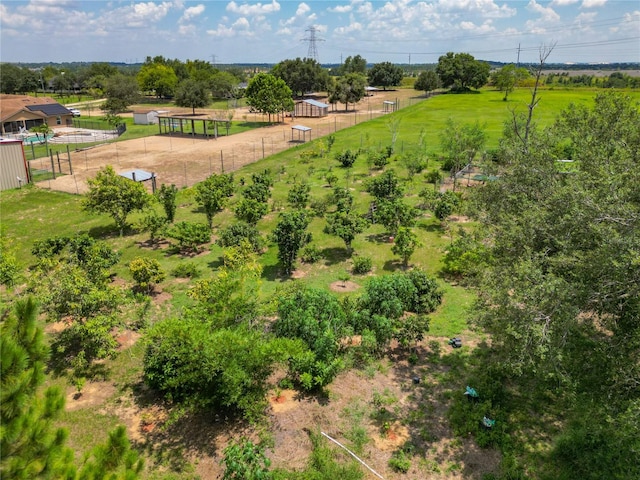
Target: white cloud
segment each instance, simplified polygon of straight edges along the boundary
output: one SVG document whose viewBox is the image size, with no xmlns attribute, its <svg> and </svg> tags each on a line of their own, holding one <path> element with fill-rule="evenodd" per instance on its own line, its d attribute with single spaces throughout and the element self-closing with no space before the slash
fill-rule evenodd
<svg viewBox="0 0 640 480">
<path fill-rule="evenodd" d="M 446 12 L 463 12 L 476 14 L 485 18 L 507 18 L 515 16 L 517 12 L 515 8 L 511 8 L 504 4 L 500 6 L 496 4 L 494 0 L 440 0 L 437 5 L 437 9 Z"/>
<path fill-rule="evenodd" d="M 311 7 L 305 3 L 300 3 L 296 11 L 296 16 L 302 16 L 308 13 L 311 9 Z"/>
<path fill-rule="evenodd" d="M 569 6 L 577 3 L 581 0 L 552 0 L 551 5 L 554 6 L 560 6 L 558 7 Z"/>
<path fill-rule="evenodd" d="M 607 0 L 583 0 L 583 2 L 581 6 L 581 8 L 592 8 L 603 7 L 607 2 Z"/>
<path fill-rule="evenodd" d="M 332 13 L 347 13 L 351 11 L 352 11 L 352 5 L 342 5 L 330 8 L 326 10 Z"/>
<path fill-rule="evenodd" d="M 552 22 L 554 23 L 560 20 L 560 16 L 550 7 L 545 7 L 537 3 L 536 0 L 530 0 L 530 1 L 526 8 L 530 11 L 536 13 L 540 15 L 540 21 L 545 22 Z"/>
<path fill-rule="evenodd" d="M 276 0 L 272 0 L 272 2 L 265 4 L 259 3 L 251 5 L 245 4 L 238 5 L 235 1 L 231 1 L 226 7 L 226 11 L 245 16 L 253 16 L 273 13 L 280 11 L 280 4 Z"/>
<path fill-rule="evenodd" d="M 189 21 L 196 17 L 200 15 L 205 11 L 205 7 L 203 4 L 199 4 L 199 5 L 192 7 L 187 8 L 184 12 L 180 20 L 180 22 L 184 22 Z"/>
</svg>

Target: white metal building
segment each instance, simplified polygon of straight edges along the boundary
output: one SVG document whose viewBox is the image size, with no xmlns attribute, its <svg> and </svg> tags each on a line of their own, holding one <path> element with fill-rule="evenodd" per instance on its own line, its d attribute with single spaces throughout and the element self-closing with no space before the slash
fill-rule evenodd
<svg viewBox="0 0 640 480">
<path fill-rule="evenodd" d="M 9 139 L 0 138 L 0 191 L 21 187 L 29 182 L 27 161 L 24 152 L 23 145 L 21 140 Z"/>
</svg>

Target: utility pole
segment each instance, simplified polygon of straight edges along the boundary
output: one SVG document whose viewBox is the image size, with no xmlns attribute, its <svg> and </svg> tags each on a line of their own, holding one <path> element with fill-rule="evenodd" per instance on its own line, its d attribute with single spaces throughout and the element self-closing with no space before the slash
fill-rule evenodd
<svg viewBox="0 0 640 480">
<path fill-rule="evenodd" d="M 521 47 L 519 43 L 517 51 L 517 62 L 516 67 L 519 67 L 519 62 Z"/>
</svg>

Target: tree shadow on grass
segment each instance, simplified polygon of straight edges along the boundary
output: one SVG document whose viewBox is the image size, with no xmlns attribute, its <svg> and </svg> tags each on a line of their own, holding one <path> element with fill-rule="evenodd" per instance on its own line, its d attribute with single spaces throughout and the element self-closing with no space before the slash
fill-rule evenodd
<svg viewBox="0 0 640 480">
<path fill-rule="evenodd" d="M 388 260 L 384 263 L 383 268 L 383 270 L 386 271 L 390 272 L 401 271 L 405 271 L 404 265 L 403 265 L 402 261 L 398 260 Z"/>
<path fill-rule="evenodd" d="M 91 237 L 95 239 L 100 239 L 102 240 L 118 238 L 120 237 L 120 230 L 113 224 L 108 224 L 110 225 L 95 226 L 89 229 L 86 233 Z M 131 227 L 124 229 L 123 237 L 132 234 L 137 233 Z M 77 234 L 81 234 L 84 232 L 81 231 Z"/>
<path fill-rule="evenodd" d="M 444 233 L 444 231 L 440 225 L 432 223 L 427 223 L 421 222 L 416 225 L 416 226 L 422 230 L 426 232 L 430 232 L 432 233 L 436 232 L 440 232 Z"/>
<path fill-rule="evenodd" d="M 346 261 L 351 258 L 347 252 L 346 248 L 338 247 L 327 247 L 329 248 L 324 248 L 321 252 L 322 257 L 326 266 L 332 266 Z"/>
<path fill-rule="evenodd" d="M 378 234 L 370 234 L 365 237 L 365 238 L 368 242 L 380 244 L 389 243 L 389 234 L 385 233 L 380 233 Z"/>
</svg>

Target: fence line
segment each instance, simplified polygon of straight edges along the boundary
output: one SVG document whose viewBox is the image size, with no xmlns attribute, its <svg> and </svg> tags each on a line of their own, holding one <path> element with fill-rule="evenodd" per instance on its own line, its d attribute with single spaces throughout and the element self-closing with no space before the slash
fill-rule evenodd
<svg viewBox="0 0 640 480">
<path fill-rule="evenodd" d="M 220 148 L 214 139 L 193 138 L 191 142 L 176 141 L 177 137 L 170 134 L 145 137 L 139 150 L 133 151 L 123 144 L 119 147 L 117 142 L 81 149 L 70 153 L 71 162 L 66 169 L 63 159 L 67 157 L 66 148 L 61 155 L 62 173 L 55 160 L 53 167 L 49 156 L 29 161 L 31 169 L 36 175 L 36 180 L 53 179 L 52 170 L 57 174 L 70 175 L 74 177 L 63 184 L 46 182 L 39 185 L 44 188 L 62 189 L 71 193 L 81 193 L 87 189 L 84 180 L 89 172 L 97 171 L 111 164 L 119 170 L 141 168 L 156 174 L 160 183 L 173 183 L 179 186 L 191 186 L 206 179 L 213 173 L 232 172 L 245 165 L 262 159 L 301 144 L 291 141 L 291 124 L 287 123 L 282 126 L 278 125 L 270 135 L 265 135 L 256 141 L 237 142 L 230 146 Z M 318 123 L 311 131 L 311 137 L 306 143 L 364 122 L 384 116 L 391 112 L 367 109 L 350 111 L 333 115 Z M 414 104 L 417 99 L 408 99 L 403 102 L 397 102 L 396 110 Z M 193 152 L 193 145 L 200 145 L 199 154 L 190 159 L 189 154 Z M 171 172 L 162 166 L 171 162 Z M 166 159 L 157 157 L 166 154 Z M 50 177 L 46 177 L 44 172 L 49 172 Z M 54 159 L 58 152 L 53 151 Z M 299 121 L 304 124 L 304 118 Z M 72 170 L 78 175 L 73 175 Z"/>
</svg>

